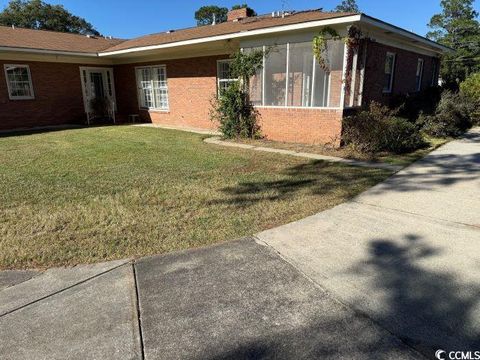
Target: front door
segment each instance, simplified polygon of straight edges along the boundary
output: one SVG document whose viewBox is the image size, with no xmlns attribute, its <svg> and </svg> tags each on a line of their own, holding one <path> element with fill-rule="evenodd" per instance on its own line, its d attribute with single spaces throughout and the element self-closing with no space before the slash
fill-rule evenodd
<svg viewBox="0 0 480 360">
<path fill-rule="evenodd" d="M 116 109 L 115 98 L 114 84 L 113 73 L 113 69 L 109 68 L 80 67 L 85 112 L 90 115 L 93 111 L 92 106 L 94 100 L 102 99 L 106 101 L 113 111 Z"/>
</svg>

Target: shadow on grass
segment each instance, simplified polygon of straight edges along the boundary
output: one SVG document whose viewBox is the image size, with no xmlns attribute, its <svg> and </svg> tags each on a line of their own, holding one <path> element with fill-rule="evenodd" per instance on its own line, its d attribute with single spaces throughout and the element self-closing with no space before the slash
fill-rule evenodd
<svg viewBox="0 0 480 360">
<path fill-rule="evenodd" d="M 388 171 L 373 169 L 366 169 L 334 164 L 322 161 L 313 161 L 286 169 L 280 174 L 286 179 L 271 181 L 241 182 L 236 186 L 224 188 L 220 191 L 229 196 L 225 199 L 211 200 L 210 204 L 220 204 L 224 203 L 241 207 L 252 205 L 260 201 L 267 201 L 287 200 L 296 196 L 301 192 L 306 191 L 311 194 L 318 195 L 332 194 L 335 192 L 341 192 L 342 197 L 351 197 L 357 194 L 360 186 L 363 189 L 385 179 L 389 175 Z"/>
<path fill-rule="evenodd" d="M 7 130 L 0 131 L 0 138 L 23 136 L 35 135 L 39 134 L 57 132 L 68 130 L 78 129 L 85 128 L 86 126 L 75 124 L 64 124 L 66 125 L 50 126 L 38 127 Z"/>
</svg>

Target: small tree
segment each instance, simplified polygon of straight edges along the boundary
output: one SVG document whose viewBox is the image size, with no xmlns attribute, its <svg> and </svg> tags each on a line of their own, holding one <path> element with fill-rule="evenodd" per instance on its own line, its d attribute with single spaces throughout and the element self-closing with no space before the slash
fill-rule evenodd
<svg viewBox="0 0 480 360">
<path fill-rule="evenodd" d="M 228 8 L 224 7 L 215 6 L 214 4 L 209 6 L 203 6 L 198 9 L 195 13 L 195 17 L 198 26 L 206 25 L 210 25 L 214 22 L 219 23 L 226 22 L 227 20 Z"/>
<path fill-rule="evenodd" d="M 343 0 L 335 9 L 334 11 L 337 12 L 348 12 L 359 13 L 360 11 L 358 6 L 356 2 L 356 0 Z"/>
<path fill-rule="evenodd" d="M 238 81 L 231 83 L 229 87 L 212 100 L 212 105 L 211 118 L 220 124 L 219 128 L 225 138 L 254 138 L 259 137 L 260 132 L 260 128 L 257 120 L 258 114 L 250 100 L 249 90 L 251 77 L 255 75 L 263 66 L 263 56 L 264 54 L 262 50 L 255 50 L 247 52 L 238 52 L 233 55 L 230 67 L 230 76 L 233 78 L 238 78 Z"/>
</svg>

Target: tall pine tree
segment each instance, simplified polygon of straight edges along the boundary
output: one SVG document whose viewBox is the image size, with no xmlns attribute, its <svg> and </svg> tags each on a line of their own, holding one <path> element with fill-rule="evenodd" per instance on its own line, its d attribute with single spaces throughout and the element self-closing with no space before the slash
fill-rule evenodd
<svg viewBox="0 0 480 360">
<path fill-rule="evenodd" d="M 360 11 L 358 6 L 356 2 L 356 0 L 343 0 L 335 9 L 334 11 L 337 12 L 348 12 L 359 13 Z"/>
<path fill-rule="evenodd" d="M 478 21 L 478 14 L 473 7 L 474 0 L 441 0 L 442 12 L 433 16 L 428 25 L 431 30 L 427 35 L 427 37 L 453 49 L 453 52 L 445 55 L 442 64 L 441 74 L 442 78 L 448 87 L 457 87 L 459 81 L 463 81 L 469 74 L 480 71 L 480 25 Z"/>
</svg>

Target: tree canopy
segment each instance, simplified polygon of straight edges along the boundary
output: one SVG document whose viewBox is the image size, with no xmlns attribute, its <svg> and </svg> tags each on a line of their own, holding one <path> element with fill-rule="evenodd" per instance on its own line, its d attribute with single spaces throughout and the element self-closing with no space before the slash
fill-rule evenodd
<svg viewBox="0 0 480 360">
<path fill-rule="evenodd" d="M 14 25 L 20 27 L 41 30 L 47 30 L 81 34 L 101 35 L 88 21 L 72 14 L 61 5 L 52 5 L 39 0 L 11 0 L 0 14 L 0 25 L 10 26 Z"/>
<path fill-rule="evenodd" d="M 213 22 L 219 23 L 227 21 L 228 8 L 224 7 L 215 6 L 214 4 L 209 6 L 203 6 L 195 12 L 195 20 L 197 21 L 197 25 L 201 26 L 202 25 L 208 25 L 213 24 Z"/>
<path fill-rule="evenodd" d="M 352 12 L 356 13 L 360 12 L 359 8 L 356 2 L 356 0 L 344 0 L 333 10 L 336 12 Z"/>
<path fill-rule="evenodd" d="M 478 14 L 473 7 L 474 0 L 441 0 L 442 12 L 433 16 L 428 25 L 431 30 L 427 35 L 427 37 L 443 45 L 453 48 L 454 52 L 445 55 L 442 64 L 441 76 L 447 85 L 453 86 L 464 80 L 469 74 L 480 71 L 480 25 L 478 19 Z"/>
</svg>

